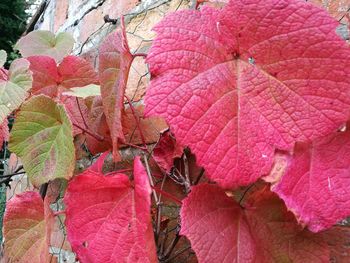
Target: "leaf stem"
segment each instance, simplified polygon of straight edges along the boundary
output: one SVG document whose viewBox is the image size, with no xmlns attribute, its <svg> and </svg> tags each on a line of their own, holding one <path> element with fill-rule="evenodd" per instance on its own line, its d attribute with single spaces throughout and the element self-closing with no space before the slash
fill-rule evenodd
<svg viewBox="0 0 350 263">
<path fill-rule="evenodd" d="M 163 258 L 161 259 L 165 260 L 163 259 L 168 259 L 168 258 L 177 244 L 181 237 L 179 234 L 180 232 L 180 226 L 178 226 L 176 232 L 175 236 L 171 243 L 165 252 Z"/>
<path fill-rule="evenodd" d="M 154 186 L 151 188 L 155 190 L 155 192 L 157 192 L 174 201 L 178 204 L 181 205 L 182 203 L 182 201 L 170 194 L 166 192 L 155 186 Z"/>
<path fill-rule="evenodd" d="M 88 129 L 88 125 L 87 124 L 84 116 L 82 112 L 78 97 L 76 97 L 76 102 L 81 116 L 86 129 Z"/>
<path fill-rule="evenodd" d="M 77 124 L 73 123 L 73 127 L 74 126 L 80 129 L 85 133 L 86 133 L 91 136 L 95 138 L 97 140 L 101 142 L 104 141 L 104 137 L 98 134 L 93 133 Z"/>
<path fill-rule="evenodd" d="M 146 58 L 147 56 L 147 54 L 145 53 L 137 53 L 133 54 L 134 59 L 136 57 L 141 57 Z"/>
<path fill-rule="evenodd" d="M 138 116 L 137 116 L 134 108 L 131 101 L 130 100 L 126 95 L 125 97 L 127 100 L 133 115 L 136 122 L 137 127 L 140 133 L 140 136 L 143 144 L 146 149 L 147 149 L 146 141 L 142 131 L 141 129 L 140 122 Z"/>
<path fill-rule="evenodd" d="M 123 143 L 128 146 L 136 148 L 141 150 L 145 151 L 149 152 L 148 151 L 147 147 L 144 147 L 129 143 L 125 143 L 127 142 Z"/>
</svg>

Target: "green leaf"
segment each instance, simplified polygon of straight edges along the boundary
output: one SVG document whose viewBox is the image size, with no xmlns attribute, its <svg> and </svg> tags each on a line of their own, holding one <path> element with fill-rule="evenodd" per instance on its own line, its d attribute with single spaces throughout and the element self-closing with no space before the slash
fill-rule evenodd
<svg viewBox="0 0 350 263">
<path fill-rule="evenodd" d="M 37 187 L 44 183 L 57 178 L 64 178 L 68 179 L 73 175 L 75 159 L 75 153 L 73 141 L 72 125 L 66 113 L 64 106 L 43 95 L 33 97 L 23 104 L 17 117 L 10 137 L 9 149 L 20 157 L 23 163 L 24 168 L 32 184 Z"/>
<path fill-rule="evenodd" d="M 29 69 L 30 63 L 25 59 L 17 59 L 11 64 L 9 72 L 9 81 L 0 81 L 0 123 L 14 110 L 18 108 L 24 101 L 27 98 L 29 89 L 32 87 L 32 73 Z"/>
<path fill-rule="evenodd" d="M 3 66 L 7 59 L 7 55 L 6 51 L 2 50 L 0 50 L 0 68 L 3 67 Z"/>
<path fill-rule="evenodd" d="M 100 89 L 100 85 L 90 84 L 83 87 L 78 87 L 72 88 L 62 94 L 65 95 L 72 96 L 82 98 L 84 99 L 91 96 L 97 96 L 101 95 Z"/>
<path fill-rule="evenodd" d="M 36 55 L 45 55 L 55 58 L 56 62 L 60 62 L 65 56 L 70 54 L 73 48 L 75 41 L 73 37 L 67 32 L 62 32 L 55 36 L 55 34 L 49 31 L 40 30 L 34 31 L 19 40 L 14 48 L 19 50 L 22 56 L 26 57 Z"/>
</svg>

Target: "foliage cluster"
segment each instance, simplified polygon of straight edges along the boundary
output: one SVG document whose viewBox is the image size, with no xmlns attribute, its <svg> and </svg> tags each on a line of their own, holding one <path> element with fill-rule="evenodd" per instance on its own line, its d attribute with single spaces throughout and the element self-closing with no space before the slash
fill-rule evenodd
<svg viewBox="0 0 350 263">
<path fill-rule="evenodd" d="M 49 248 L 57 246 L 58 232 L 57 222 L 63 219 L 69 243 L 60 244 L 73 250 L 80 262 L 168 262 L 175 260 L 206 262 L 347 262 L 350 258 L 350 229 L 337 223 L 350 215 L 350 132 L 348 125 L 350 114 L 350 51 L 347 43 L 336 34 L 338 23 L 323 10 L 302 0 L 231 0 L 220 9 L 198 5 L 195 10 L 181 10 L 168 15 L 154 28 L 157 35 L 148 54 L 132 53 L 128 45 L 123 18 L 118 29 L 107 37 L 99 48 L 99 65 L 98 72 L 84 59 L 70 54 L 75 41 L 68 33 L 53 34 L 47 31 L 35 31 L 22 38 L 16 45 L 24 58 L 15 60 L 8 70 L 0 68 L 0 95 L 1 141 L 8 141 L 11 152 L 21 159 L 23 166 L 2 178 L 6 184 L 14 174 L 26 173 L 31 183 L 38 191 L 29 191 L 16 196 L 8 204 L 4 218 L 5 251 L 8 262 L 51 262 Z M 138 105 L 125 95 L 130 67 L 137 56 L 144 57 L 152 77 L 142 106 Z M 83 172 L 75 172 L 76 163 L 86 149 L 97 159 Z M 160 117 L 164 118 L 169 128 L 163 130 L 157 144 L 149 144 L 154 133 L 154 123 L 164 123 Z M 8 130 L 8 115 L 15 113 L 15 122 L 10 134 Z M 63 195 L 64 209 L 52 209 Z M 7 55 L 0 51 L 0 65 L 4 64 Z M 111 158 L 114 164 L 107 168 Z"/>
</svg>

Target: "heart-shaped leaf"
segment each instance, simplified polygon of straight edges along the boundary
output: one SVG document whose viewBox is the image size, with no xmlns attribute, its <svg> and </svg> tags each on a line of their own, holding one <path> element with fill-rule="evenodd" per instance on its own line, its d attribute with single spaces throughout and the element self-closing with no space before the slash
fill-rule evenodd
<svg viewBox="0 0 350 263">
<path fill-rule="evenodd" d="M 61 63 L 57 66 L 56 62 L 51 58 L 47 56 L 32 56 L 27 58 L 31 62 L 30 68 L 33 73 L 33 87 L 31 91 L 34 94 L 43 94 L 52 97 L 60 96 L 61 93 L 67 91 L 67 89 L 78 87 L 82 87 L 94 83 L 98 83 L 98 76 L 91 64 L 82 58 L 75 56 L 66 56 Z"/>
<path fill-rule="evenodd" d="M 73 174 L 75 162 L 75 155 L 72 131 L 72 125 L 66 113 L 63 105 L 58 104 L 48 97 L 42 95 L 33 97 L 22 105 L 19 113 L 16 118 L 10 137 L 9 149 L 20 157 L 23 163 L 24 168 L 31 182 L 34 186 L 39 187 L 40 185 L 56 178 L 64 178 L 69 179 Z"/>
<path fill-rule="evenodd" d="M 150 212 L 151 201 L 150 196 L 151 190 L 146 172 L 138 156 L 134 162 L 134 186 L 131 185 L 127 176 L 123 174 L 116 174 L 112 176 L 105 176 L 101 173 L 101 169 L 96 170 L 92 168 L 87 170 L 82 174 L 74 178 L 69 184 L 64 200 L 67 207 L 66 212 L 66 222 L 68 238 L 74 251 L 81 262 L 158 262 L 157 259 Z M 105 158 L 105 153 L 101 158 Z"/>
<path fill-rule="evenodd" d="M 37 55 L 44 55 L 49 56 L 53 58 L 58 62 L 62 61 L 63 58 L 71 53 L 75 42 L 74 38 L 67 32 L 62 32 L 56 35 L 50 31 L 40 30 L 36 30 L 38 31 L 33 31 L 19 40 L 16 45 L 15 48 L 19 50 L 23 57 L 27 57 Z"/>
<path fill-rule="evenodd" d="M 333 132 L 345 122 L 350 115 L 350 51 L 348 46 L 335 32 L 338 22 L 329 16 L 326 11 L 300 0 L 237 0 L 229 2 L 222 10 L 205 7 L 199 11 L 189 10 L 172 13 L 160 22 L 154 29 L 158 34 L 147 57 L 152 79 L 145 98 L 146 108 L 146 117 L 156 115 L 165 117 L 180 144 L 189 147 L 196 156 L 199 165 L 204 167 L 209 178 L 228 188 L 253 182 L 263 175 L 268 174 L 272 166 L 275 149 L 291 150 L 296 141 L 309 141 Z"/>
</svg>

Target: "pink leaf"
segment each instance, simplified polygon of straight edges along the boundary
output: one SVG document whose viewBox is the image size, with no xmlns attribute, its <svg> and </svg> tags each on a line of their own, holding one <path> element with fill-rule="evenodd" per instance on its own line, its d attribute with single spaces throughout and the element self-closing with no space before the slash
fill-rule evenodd
<svg viewBox="0 0 350 263">
<path fill-rule="evenodd" d="M 74 56 L 68 56 L 64 58 L 60 65 L 57 66 L 55 61 L 53 58 L 46 56 L 32 56 L 27 58 L 31 62 L 30 69 L 33 73 L 33 87 L 31 91 L 34 94 L 44 94 L 53 98 L 60 95 L 64 90 L 74 87 L 82 87 L 92 83 L 98 83 L 98 77 L 91 64 L 82 58 Z"/>
<path fill-rule="evenodd" d="M 53 58 L 46 56 L 32 56 L 27 58 L 30 63 L 30 69 L 33 73 L 33 86 L 31 90 L 31 94 L 43 94 L 52 97 L 56 97 L 58 90 L 58 85 L 60 78 L 57 68 L 55 60 Z"/>
<path fill-rule="evenodd" d="M 83 99 L 80 98 L 67 96 L 60 99 L 63 101 L 68 115 L 73 125 L 73 135 L 75 136 L 82 133 L 82 130 L 79 128 L 77 128 L 77 125 L 85 129 L 89 129 L 87 123 L 89 111 Z"/>
<path fill-rule="evenodd" d="M 4 142 L 9 140 L 10 135 L 9 133 L 8 120 L 6 117 L 2 123 L 1 122 L 0 129 L 0 148 L 2 148 Z"/>
<path fill-rule="evenodd" d="M 58 67 L 58 71 L 61 77 L 60 85 L 64 87 L 65 89 L 77 87 L 82 87 L 92 83 L 98 83 L 98 76 L 91 64 L 83 58 L 75 56 L 66 56 L 63 60 Z"/>
<path fill-rule="evenodd" d="M 188 10 L 170 14 L 154 28 L 157 35 L 147 58 L 152 76 L 152 80 L 145 99 L 147 116 L 159 115 L 165 117 L 180 144 L 189 147 L 196 156 L 199 164 L 204 167 L 209 178 L 216 181 L 223 187 L 232 187 L 251 183 L 270 170 L 275 149 L 291 150 L 296 141 L 308 141 L 328 134 L 337 129 L 349 117 L 350 93 L 350 51 L 347 44 L 337 36 L 335 30 L 339 23 L 322 10 L 302 0 L 232 0 L 222 9 L 204 8 L 200 11 Z"/>
<path fill-rule="evenodd" d="M 125 90 L 130 69 L 133 58 L 128 46 L 126 36 L 125 29 L 122 21 L 122 28 L 112 33 L 105 39 L 100 48 L 99 63 L 99 73 L 101 84 L 101 93 L 104 110 L 107 119 L 107 123 L 111 131 L 111 135 L 113 144 L 113 157 L 116 162 L 120 159 L 118 148 L 118 141 L 124 141 L 124 135 L 122 129 L 122 115 Z"/>
<path fill-rule="evenodd" d="M 0 68 L 0 80 L 2 80 L 7 81 L 8 79 L 8 71 L 4 68 Z"/>
<path fill-rule="evenodd" d="M 271 188 L 275 192 L 284 200 L 288 208 L 293 211 L 297 218 L 302 224 L 307 225 L 311 231 L 316 232 L 326 229 L 350 215 L 350 178 L 349 174 L 350 168 L 350 131 L 338 132 L 318 140 L 311 144 L 297 144 L 293 156 L 283 155 L 278 155 L 271 173 L 272 175 L 278 171 L 279 175 L 275 177 L 273 184 Z"/>
<path fill-rule="evenodd" d="M 66 222 L 68 238 L 72 246 L 73 250 L 78 256 L 80 262 L 157 262 L 157 259 L 150 213 L 150 208 L 151 202 L 150 197 L 151 189 L 147 177 L 147 175 L 138 156 L 134 162 L 134 188 L 131 184 L 127 176 L 123 174 L 116 174 L 113 176 L 106 176 L 90 169 L 75 178 L 69 183 L 66 195 L 64 201 L 67 206 L 66 215 Z"/>
<path fill-rule="evenodd" d="M 190 195 L 183 202 L 181 213 L 181 234 L 186 236 L 191 242 L 192 247 L 196 253 L 199 262 L 298 262 L 328 262 L 330 257 L 330 250 L 322 236 L 314 235 L 298 226 L 293 214 L 287 211 L 282 201 L 273 194 L 264 189 L 256 192 L 248 197 L 244 210 L 231 198 L 226 195 L 224 191 L 215 185 L 203 184 L 192 188 Z"/>
</svg>

